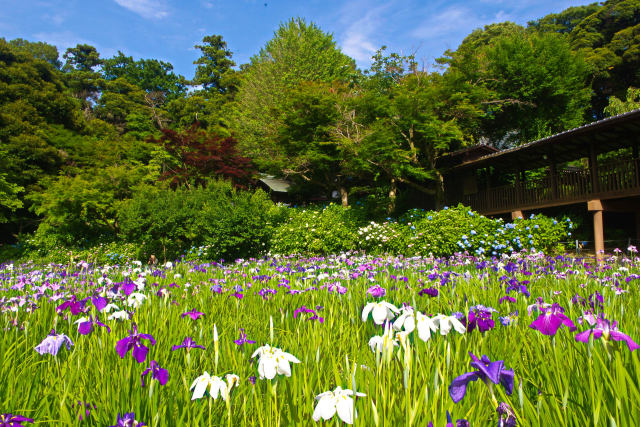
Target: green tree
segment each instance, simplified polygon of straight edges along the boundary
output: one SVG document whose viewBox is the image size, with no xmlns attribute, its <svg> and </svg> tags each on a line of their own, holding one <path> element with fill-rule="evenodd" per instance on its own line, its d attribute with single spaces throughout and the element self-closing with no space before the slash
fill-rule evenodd
<svg viewBox="0 0 640 427">
<path fill-rule="evenodd" d="M 78 44 L 76 47 L 68 48 L 63 56 L 66 61 L 63 67 L 63 71 L 65 71 L 65 82 L 75 97 L 81 100 L 83 110 L 86 117 L 91 116 L 93 103 L 95 103 L 99 96 L 100 74 L 94 69 L 102 64 L 102 60 L 95 47 L 85 44 Z"/>
<path fill-rule="evenodd" d="M 21 38 L 10 40 L 9 44 L 17 50 L 27 52 L 37 59 L 41 59 L 49 63 L 53 66 L 58 69 L 62 68 L 62 63 L 59 59 L 59 53 L 56 46 L 51 45 L 45 42 L 32 42 Z"/>
<path fill-rule="evenodd" d="M 464 40 L 456 52 L 447 52 L 440 62 L 448 66 L 445 75 L 451 73 L 456 74 L 468 81 L 487 90 L 482 104 L 486 113 L 482 122 L 481 133 L 496 145 L 507 146 L 519 144 L 577 126 L 583 123 L 589 100 L 590 91 L 587 84 L 588 68 L 581 56 L 573 52 L 565 36 L 555 33 L 528 33 L 521 27 L 506 23 L 498 26 L 493 25 L 474 32 Z"/>
<path fill-rule="evenodd" d="M 154 59 L 141 59 L 135 62 L 131 56 L 125 56 L 120 50 L 117 55 L 113 57 L 102 61 L 102 73 L 104 80 L 111 81 L 121 78 L 143 90 L 152 96 L 161 97 L 169 101 L 183 96 L 186 91 L 186 82 L 183 76 L 174 74 L 172 64 Z"/>
<path fill-rule="evenodd" d="M 626 98 L 624 101 L 614 96 L 610 97 L 608 106 L 604 108 L 605 115 L 610 116 L 616 115 L 624 113 L 635 110 L 640 108 L 640 89 L 631 87 L 629 87 L 627 91 Z"/>
<path fill-rule="evenodd" d="M 613 95 L 622 98 L 628 87 L 640 87 L 640 0 L 610 0 L 603 3 L 601 7 L 578 23 L 570 34 L 571 46 L 582 54 L 589 66 L 591 77 L 593 94 L 592 101 L 592 115 L 596 118 L 603 118 L 603 109 L 608 103 L 608 98 Z"/>
<path fill-rule="evenodd" d="M 243 147 L 263 168 L 268 169 L 271 163 L 269 159 L 278 155 L 279 148 L 275 144 L 280 131 L 285 104 L 290 92 L 304 81 L 328 83 L 335 82 L 349 82 L 355 74 L 355 62 L 339 50 L 332 35 L 325 33 L 313 23 L 306 23 L 301 17 L 281 24 L 271 40 L 260 50 L 259 54 L 251 58 L 251 62 L 244 70 L 239 90 L 236 99 L 236 108 L 234 116 L 234 127 L 237 131 Z"/>
<path fill-rule="evenodd" d="M 232 52 L 227 48 L 227 44 L 220 35 L 212 35 L 203 37 L 201 45 L 194 46 L 201 51 L 202 55 L 193 63 L 197 66 L 193 83 L 197 85 L 201 85 L 206 92 L 210 92 L 222 94 L 226 94 L 235 92 L 237 83 L 235 77 L 235 71 L 231 68 L 236 65 L 232 58 Z"/>
<path fill-rule="evenodd" d="M 569 34 L 587 17 L 598 11 L 602 8 L 602 3 L 591 3 L 591 4 L 567 8 L 559 13 L 553 13 L 536 20 L 528 22 L 528 28 L 542 32 L 555 32 L 565 34 Z"/>
</svg>

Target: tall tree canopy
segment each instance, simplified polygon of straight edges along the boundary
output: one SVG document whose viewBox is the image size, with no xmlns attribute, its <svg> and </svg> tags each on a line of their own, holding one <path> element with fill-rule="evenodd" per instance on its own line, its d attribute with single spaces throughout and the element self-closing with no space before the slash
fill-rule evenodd
<svg viewBox="0 0 640 427">
<path fill-rule="evenodd" d="M 309 23 L 298 17 L 282 24 L 271 39 L 250 62 L 244 71 L 236 101 L 235 125 L 242 147 L 264 167 L 269 168 L 270 159 L 280 157 L 281 153 L 275 143 L 282 122 L 283 110 L 287 97 L 300 83 L 304 81 L 330 83 L 335 81 L 342 82 L 350 81 L 355 72 L 355 62 L 339 50 L 332 35 L 325 33 L 313 23 Z"/>
<path fill-rule="evenodd" d="M 583 123 L 589 100 L 589 89 L 587 85 L 588 69 L 582 57 L 573 52 L 566 37 L 560 34 L 528 32 L 523 28 L 509 23 L 488 26 L 469 35 L 455 52 L 447 51 L 440 62 L 448 67 L 445 73 L 457 73 L 469 82 L 487 89 L 486 98 L 482 103 L 486 113 L 482 121 L 482 134 L 495 144 L 505 146 L 522 143 L 574 127 Z"/>
<path fill-rule="evenodd" d="M 235 91 L 235 81 L 234 76 L 235 72 L 232 67 L 236 65 L 232 58 L 232 52 L 227 48 L 227 44 L 220 35 L 212 35 L 203 37 L 202 44 L 194 46 L 202 52 L 202 56 L 193 62 L 197 66 L 193 83 L 202 86 L 206 92 L 215 92 L 220 94 L 224 94 Z"/>
</svg>

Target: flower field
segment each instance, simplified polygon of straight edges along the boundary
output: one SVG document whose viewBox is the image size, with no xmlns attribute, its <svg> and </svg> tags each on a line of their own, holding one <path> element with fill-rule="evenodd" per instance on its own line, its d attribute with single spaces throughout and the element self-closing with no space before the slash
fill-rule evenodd
<svg viewBox="0 0 640 427">
<path fill-rule="evenodd" d="M 0 425 L 197 426 L 247 425 L 258 426 L 329 424 L 444 426 L 450 421 L 459 425 L 573 425 L 633 426 L 640 417 L 640 361 L 638 357 L 640 302 L 638 291 L 640 260 L 634 252 L 613 256 L 602 262 L 526 252 L 492 259 L 467 257 L 435 258 L 372 257 L 354 253 L 322 258 L 281 257 L 224 264 L 185 262 L 150 268 L 134 262 L 118 266 L 1 264 L 0 270 L 0 319 L 3 331 L 0 341 Z"/>
</svg>

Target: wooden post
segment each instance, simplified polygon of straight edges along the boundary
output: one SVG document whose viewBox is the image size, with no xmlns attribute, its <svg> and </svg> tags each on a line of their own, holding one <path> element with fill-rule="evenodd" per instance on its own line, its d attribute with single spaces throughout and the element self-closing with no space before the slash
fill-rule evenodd
<svg viewBox="0 0 640 427">
<path fill-rule="evenodd" d="M 521 210 L 514 210 L 516 211 L 512 211 L 511 214 L 512 220 L 514 220 L 517 218 L 523 219 L 524 218 L 523 213 Z"/>
<path fill-rule="evenodd" d="M 557 178 L 555 158 L 554 159 L 553 151 L 551 151 L 550 158 L 551 162 L 550 163 L 550 169 L 551 181 L 550 179 L 552 190 L 552 200 L 557 200 L 558 198 L 558 189 Z"/>
<path fill-rule="evenodd" d="M 636 245 L 633 245 L 636 246 L 639 244 L 640 244 L 640 212 L 635 211 L 635 218 L 636 238 Z"/>
<path fill-rule="evenodd" d="M 593 212 L 594 236 L 596 256 L 599 262 L 604 258 L 604 243 L 603 220 L 603 210 L 598 210 Z"/>
<path fill-rule="evenodd" d="M 593 212 L 593 217 L 594 237 L 596 257 L 599 262 L 603 260 L 604 256 L 604 240 L 603 217 L 603 206 L 601 200 L 589 200 L 588 203 L 588 210 Z"/>
<path fill-rule="evenodd" d="M 594 145 L 590 143 L 589 148 L 589 167 L 591 179 L 592 189 L 592 193 L 596 194 L 600 192 L 599 177 L 598 171 L 597 156 Z"/>
<path fill-rule="evenodd" d="M 522 190 L 520 177 L 521 173 L 520 169 L 517 170 L 515 175 L 516 193 L 516 203 L 519 207 L 522 203 Z"/>
</svg>

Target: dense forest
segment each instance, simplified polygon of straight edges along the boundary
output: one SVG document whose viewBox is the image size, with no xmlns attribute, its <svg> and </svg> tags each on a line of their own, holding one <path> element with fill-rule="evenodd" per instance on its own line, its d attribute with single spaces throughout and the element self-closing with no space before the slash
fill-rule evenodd
<svg viewBox="0 0 640 427">
<path fill-rule="evenodd" d="M 50 245 L 87 245 L 131 232 L 137 196 L 163 200 L 162 192 L 186 192 L 204 187 L 213 179 L 226 179 L 237 189 L 253 189 L 260 173 L 288 178 L 293 184 L 292 191 L 301 201 L 337 195 L 345 206 L 362 197 L 376 197 L 390 212 L 397 208 L 404 192 L 411 191 L 442 199 L 442 177 L 435 160 L 446 153 L 481 142 L 501 148 L 517 145 L 640 106 L 640 20 L 640 0 L 609 0 L 550 14 L 523 26 L 508 22 L 491 24 L 469 34 L 456 50 L 448 50 L 426 71 L 414 58 L 379 48 L 368 70 L 358 70 L 353 59 L 342 53 L 331 35 L 299 17 L 279 25 L 272 38 L 247 64 L 236 64 L 222 35 L 210 35 L 194 46 L 202 54 L 194 64 L 194 76 L 176 75 L 171 64 L 154 59 L 135 59 L 123 53 L 104 59 L 93 45 L 79 44 L 62 53 L 46 42 L 0 39 L 0 243 L 14 243 L 31 237 Z"/>
</svg>

